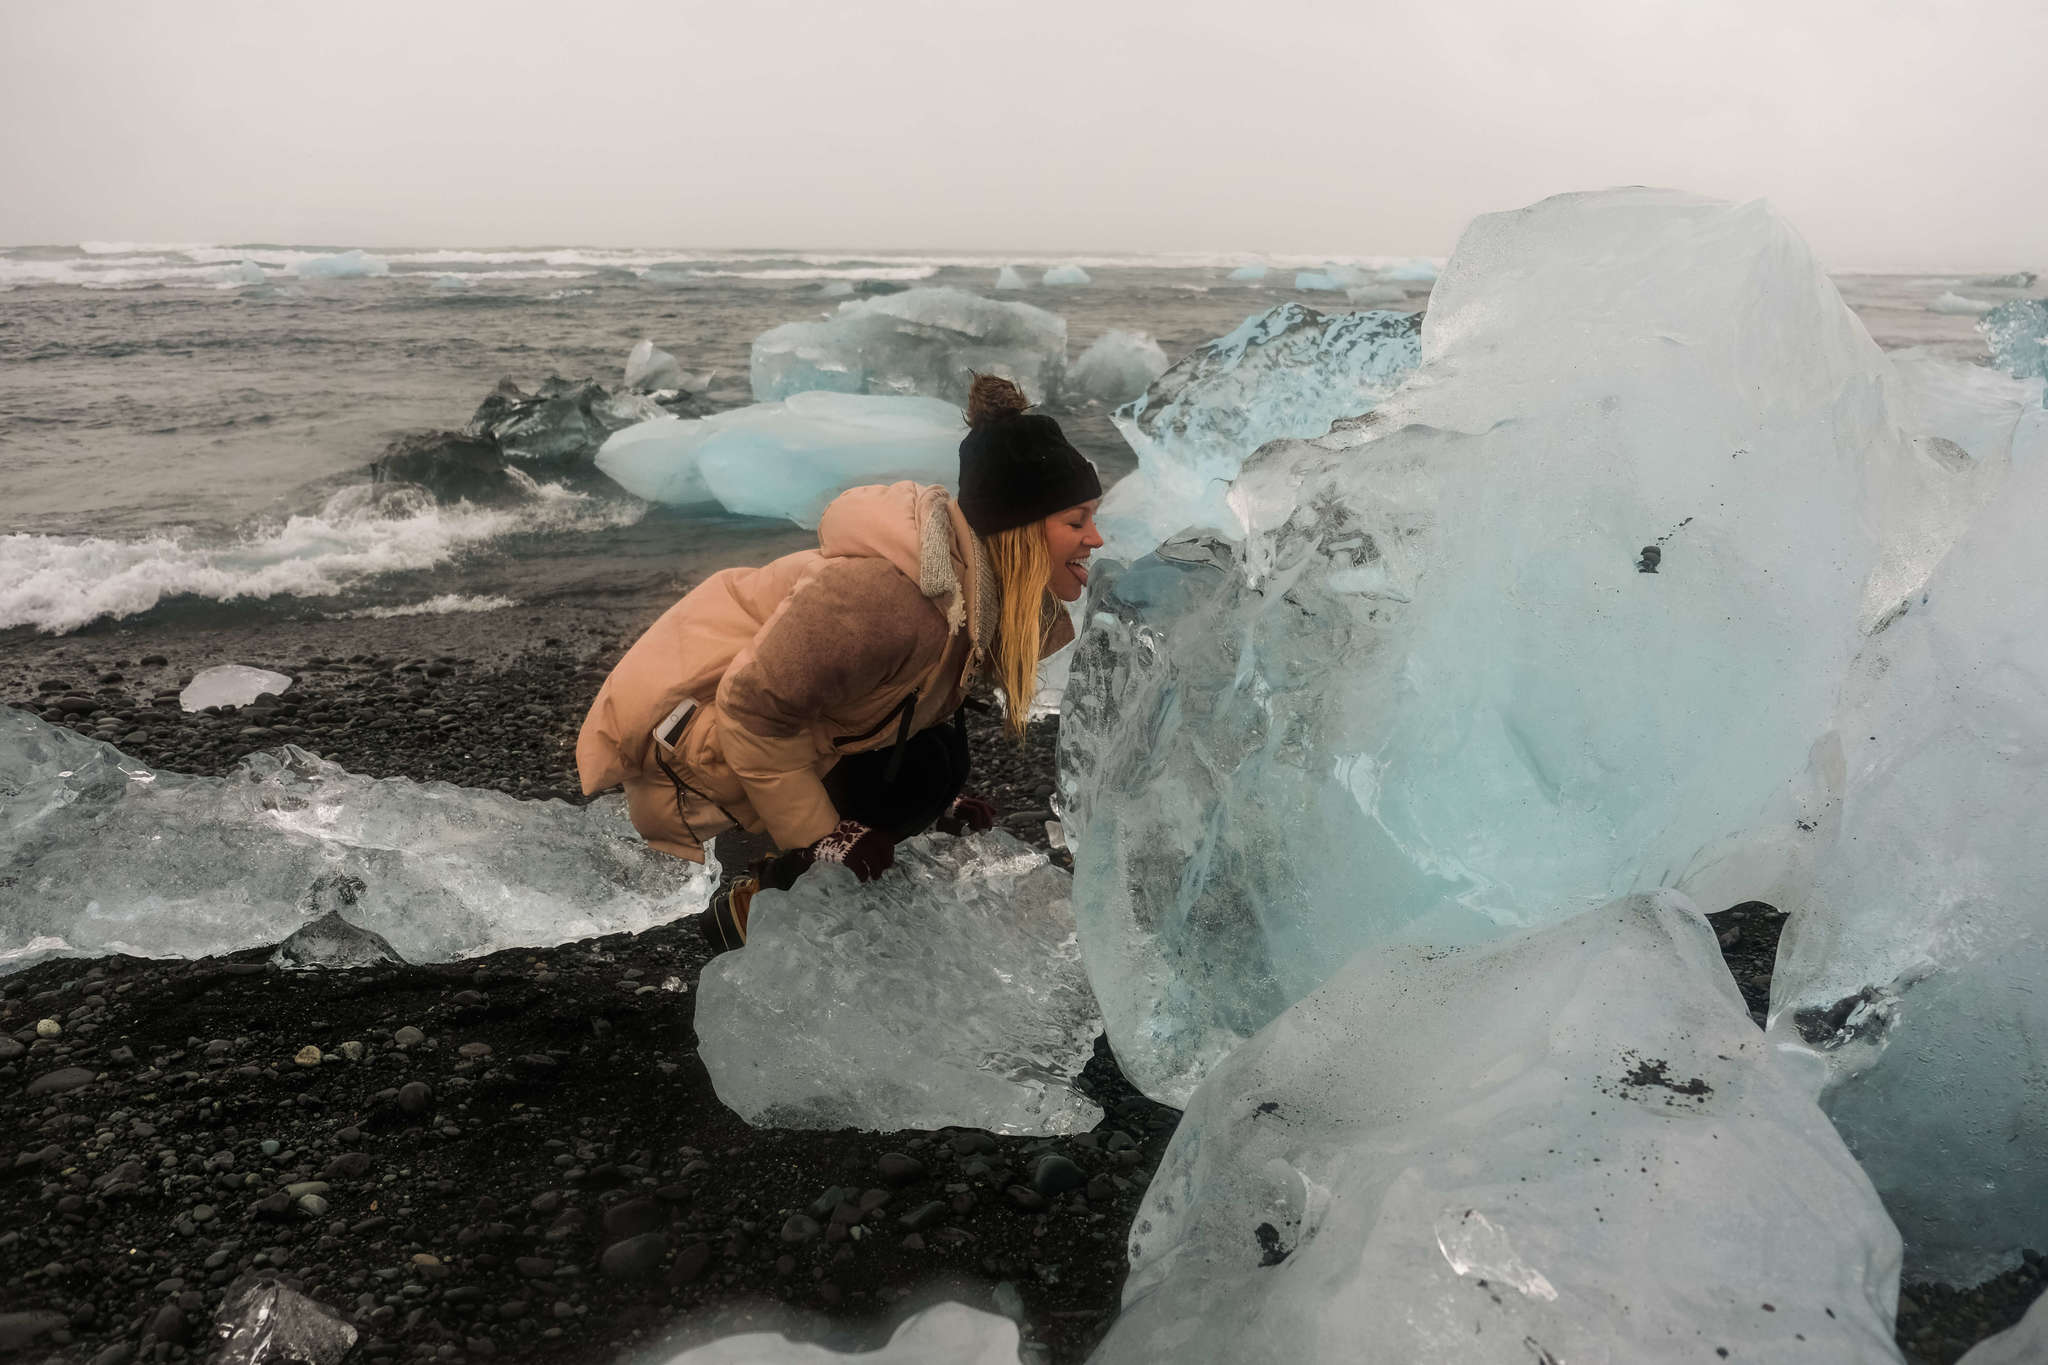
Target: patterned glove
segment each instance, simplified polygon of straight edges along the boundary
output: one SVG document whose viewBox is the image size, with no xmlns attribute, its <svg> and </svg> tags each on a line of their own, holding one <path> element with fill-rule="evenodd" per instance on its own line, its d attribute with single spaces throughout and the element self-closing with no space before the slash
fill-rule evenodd
<svg viewBox="0 0 2048 1365">
<path fill-rule="evenodd" d="M 955 799 L 936 823 L 940 831 L 951 836 L 957 837 L 969 831 L 986 832 L 994 827 L 997 817 L 996 808 L 985 799 L 974 795 L 963 793 Z"/>
<path fill-rule="evenodd" d="M 837 863 L 846 867 L 862 882 L 872 881 L 894 864 L 894 844 L 886 835 L 857 821 L 843 820 L 832 832 L 810 845 L 808 850 L 815 862 Z"/>
</svg>

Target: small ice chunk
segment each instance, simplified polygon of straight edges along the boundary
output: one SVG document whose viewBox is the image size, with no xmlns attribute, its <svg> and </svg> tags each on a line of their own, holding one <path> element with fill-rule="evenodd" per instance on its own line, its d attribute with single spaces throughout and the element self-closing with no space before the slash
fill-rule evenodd
<svg viewBox="0 0 2048 1365">
<path fill-rule="evenodd" d="M 222 283 L 237 285 L 261 285 L 267 282 L 268 277 L 260 265 L 250 260 L 244 259 L 231 266 L 224 266 L 220 272 Z"/>
<path fill-rule="evenodd" d="M 714 500 L 735 514 L 787 518 L 812 527 L 832 499 L 850 487 L 903 480 L 955 485 L 958 469 L 958 445 L 965 428 L 960 409 L 934 398 L 800 392 L 781 402 L 756 404 L 697 419 L 657 418 L 613 435 L 597 453 L 598 468 L 634 495 L 677 506 Z"/>
<path fill-rule="evenodd" d="M 300 277 L 309 279 L 322 278 L 337 279 L 387 276 L 390 272 L 389 263 L 384 258 L 367 253 L 359 248 L 339 253 L 303 260 L 292 266 L 293 273 Z"/>
<path fill-rule="evenodd" d="M 1077 264 L 1070 263 L 1055 266 L 1045 271 L 1042 278 L 1042 284 L 1049 286 L 1084 286 L 1092 283 L 1092 278 L 1087 271 Z"/>
<path fill-rule="evenodd" d="M 1004 265 L 999 269 L 993 287 L 998 290 L 1019 290 L 1027 287 L 1026 282 L 1014 266 Z"/>
<path fill-rule="evenodd" d="M 1336 419 L 1362 415 L 1387 396 L 1418 362 L 1420 316 L 1396 311 L 1328 314 L 1291 301 L 1250 317 L 1228 334 L 1196 349 L 1160 376 L 1147 392 L 1116 413 L 1112 420 L 1138 457 L 1140 469 L 1111 489 L 1097 518 L 1111 544 L 1104 554 L 1135 558 L 1187 526 L 1234 527 L 1235 517 L 1224 504 L 1223 493 L 1250 453 L 1274 438 L 1320 436 Z"/>
<path fill-rule="evenodd" d="M 755 1125 L 798 1128 L 925 1129 L 959 1126 L 1013 1134 L 1065 1134 L 1092 1128 L 1102 1111 L 1072 1087 L 1102 1027 L 1075 942 L 1068 874 L 1007 833 L 925 837 L 898 846 L 895 870 L 864 886 L 842 868 L 820 863 L 785 893 L 762 892 L 753 899 L 747 945 L 713 960 L 701 977 L 695 1021 L 701 1056 L 721 1101 Z"/>
<path fill-rule="evenodd" d="M 1978 326 L 1988 341 L 1994 364 L 2016 378 L 2048 377 L 2048 299 L 2017 299 L 1999 305 L 1981 319 Z"/>
<path fill-rule="evenodd" d="M 434 279 L 431 286 L 435 290 L 447 292 L 459 292 L 468 290 L 473 287 L 470 280 L 454 273 L 442 273 Z"/>
<path fill-rule="evenodd" d="M 213 1349 L 208 1356 L 213 1365 L 339 1365 L 357 1342 L 359 1332 L 341 1313 L 291 1288 L 275 1276 L 252 1271 L 235 1280 L 224 1293 L 212 1333 Z"/>
<path fill-rule="evenodd" d="M 1375 273 L 1381 281 L 1391 283 L 1432 283 L 1439 278 L 1439 265 L 1435 262 L 1421 257 L 1380 266 Z"/>
<path fill-rule="evenodd" d="M 1405 1365 L 1531 1365 L 1544 1361 L 1671 1365 L 1703 1359 L 1898 1362 L 1890 1337 L 1900 1269 L 1898 1235 L 1841 1139 L 1749 1019 L 1708 924 L 1684 897 L 1668 891 L 1626 898 L 1539 931 L 1472 947 L 1392 945 L 1364 952 L 1219 1063 L 1192 1098 L 1134 1219 L 1123 1309 L 1091 1364 L 1398 1361 Z M 1341 909 L 1370 913 L 1362 888 Z"/>
<path fill-rule="evenodd" d="M 623 381 L 625 389 L 646 392 L 682 389 L 684 376 L 676 359 L 672 354 L 655 347 L 651 339 L 643 339 L 632 348 L 625 365 Z"/>
<path fill-rule="evenodd" d="M 357 968 L 381 965 L 404 965 L 404 960 L 382 936 L 353 924 L 342 913 L 355 906 L 366 888 L 361 878 L 343 874 L 329 874 L 318 879 L 308 894 L 304 908 L 309 921 L 280 944 L 271 960 L 279 966 L 296 970 Z"/>
<path fill-rule="evenodd" d="M 842 1352 L 811 1342 L 797 1342 L 777 1332 L 749 1332 L 721 1338 L 668 1357 L 658 1365 L 832 1365 L 835 1361 L 856 1365 L 1020 1365 L 1020 1336 L 1018 1326 L 1009 1317 L 990 1314 L 956 1302 L 942 1302 L 921 1310 L 902 1321 L 885 1346 L 870 1352 Z"/>
<path fill-rule="evenodd" d="M 1241 266 L 1232 270 L 1227 277 L 1229 281 L 1244 283 L 1260 283 L 1266 279 L 1269 269 L 1268 265 L 1255 263 Z"/>
<path fill-rule="evenodd" d="M 2036 1298 L 2032 1306 L 2018 1324 L 1979 1343 L 1958 1360 L 1957 1365 L 2039 1365 L 2048 1360 L 2048 1293 Z"/>
<path fill-rule="evenodd" d="M 238 664 L 214 666 L 198 672 L 180 693 L 181 710 L 194 712 L 210 707 L 242 707 L 254 703 L 260 696 L 285 692 L 294 682 L 290 676 L 268 670 Z"/>
<path fill-rule="evenodd" d="M 607 796 L 580 808 L 559 800 L 520 800 L 498 792 L 357 775 L 294 746 L 248 755 L 224 778 L 152 770 L 115 749 L 17 709 L 0 710 L 0 880 L 15 888 L 0 895 L 0 958 L 40 938 L 58 938 L 79 955 L 202 956 L 279 943 L 304 924 L 307 890 L 325 877 L 344 876 L 362 883 L 347 918 L 415 964 L 649 927 L 706 905 L 718 871 L 651 851 L 628 824 L 622 797 Z"/>
<path fill-rule="evenodd" d="M 820 296 L 828 298 L 849 298 L 857 291 L 852 280 L 828 280 L 818 285 L 817 292 Z"/>
<path fill-rule="evenodd" d="M 1055 397 L 1065 369 L 1067 332 L 1064 318 L 1025 303 L 987 300 L 955 288 L 919 288 L 879 297 L 846 301 L 824 321 L 787 323 L 762 334 L 753 342 L 750 366 L 755 401 L 772 402 L 806 391 L 940 398 L 964 406 L 972 373 L 996 373 L 1015 380 L 1038 402 Z"/>
<path fill-rule="evenodd" d="M 1348 280 L 1340 274 L 1328 269 L 1320 270 L 1306 270 L 1297 272 L 1294 281 L 1294 288 L 1299 291 L 1326 292 L 1340 292 L 1348 288 Z"/>
<path fill-rule="evenodd" d="M 1407 292 L 1397 285 L 1377 283 L 1367 283 L 1348 287 L 1345 292 L 1348 301 L 1354 304 L 1366 305 L 1399 304 L 1405 302 Z"/>
<path fill-rule="evenodd" d="M 1067 370 L 1067 395 L 1070 402 L 1078 398 L 1091 398 L 1111 404 L 1122 404 L 1142 396 L 1149 385 L 1168 369 L 1169 361 L 1155 340 L 1145 333 L 1113 330 L 1100 335 Z"/>
<path fill-rule="evenodd" d="M 1971 316 L 1982 316 L 1989 313 L 1997 306 L 1995 302 L 1972 299 L 1958 294 L 1951 290 L 1942 293 L 1927 305 L 1928 311 L 1941 314 Z"/>
</svg>

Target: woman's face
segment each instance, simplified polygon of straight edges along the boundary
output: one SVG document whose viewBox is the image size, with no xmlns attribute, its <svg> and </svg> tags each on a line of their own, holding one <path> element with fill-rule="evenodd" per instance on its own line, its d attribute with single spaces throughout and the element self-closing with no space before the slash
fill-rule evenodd
<svg viewBox="0 0 2048 1365">
<path fill-rule="evenodd" d="M 1093 550 L 1105 544 L 1097 531 L 1094 519 L 1099 500 L 1091 500 L 1052 514 L 1042 522 L 1052 562 L 1050 589 L 1062 602 L 1074 602 L 1083 595 L 1088 578 L 1087 561 Z"/>
</svg>

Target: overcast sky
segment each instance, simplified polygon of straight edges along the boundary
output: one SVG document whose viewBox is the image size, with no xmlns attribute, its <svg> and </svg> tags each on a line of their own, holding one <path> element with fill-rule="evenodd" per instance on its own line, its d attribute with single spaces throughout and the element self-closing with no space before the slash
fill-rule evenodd
<svg viewBox="0 0 2048 1365">
<path fill-rule="evenodd" d="M 1775 202 L 1836 268 L 2048 266 L 2047 5 L 2043 0 L 1399 0 L 1171 0 L 942 0 L 379 3 L 0 1 L 0 243 L 112 240 L 414 245 L 784 246 L 883 249 L 1447 253 L 1470 216 L 1568 190 L 1641 182 Z"/>
</svg>

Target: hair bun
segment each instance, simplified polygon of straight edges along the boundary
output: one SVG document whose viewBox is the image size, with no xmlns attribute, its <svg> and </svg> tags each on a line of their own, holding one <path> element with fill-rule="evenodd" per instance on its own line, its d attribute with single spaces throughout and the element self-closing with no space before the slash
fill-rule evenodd
<svg viewBox="0 0 2048 1365">
<path fill-rule="evenodd" d="M 1022 414 L 1030 405 L 1021 388 L 1010 380 L 991 374 L 976 374 L 971 383 L 966 411 L 969 428 L 978 430 L 998 420 Z"/>
</svg>

